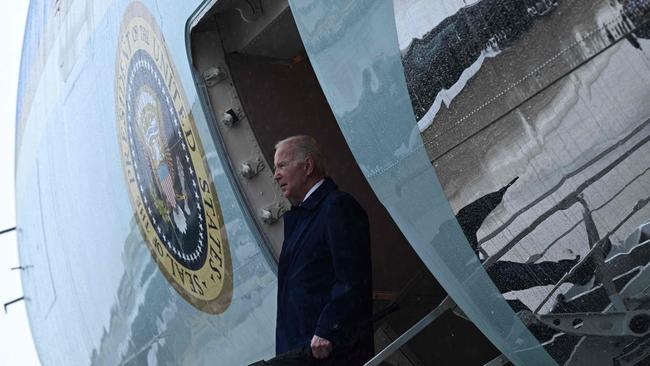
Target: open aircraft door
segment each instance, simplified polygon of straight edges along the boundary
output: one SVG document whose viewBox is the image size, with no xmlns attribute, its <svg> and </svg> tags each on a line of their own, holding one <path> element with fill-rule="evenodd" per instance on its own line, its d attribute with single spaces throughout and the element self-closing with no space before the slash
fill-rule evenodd
<svg viewBox="0 0 650 366">
<path fill-rule="evenodd" d="M 649 216 L 647 142 L 650 137 L 648 97 L 648 3 L 643 1 L 590 2 L 482 0 L 469 4 L 444 5 L 423 1 L 317 1 L 283 2 L 243 1 L 205 3 L 188 22 L 189 52 L 206 115 L 212 116 L 211 134 L 230 161 L 230 177 L 273 262 L 277 258 L 282 240 L 281 214 L 289 208 L 272 179 L 273 146 L 278 139 L 297 134 L 311 134 L 323 144 L 334 180 L 363 203 L 372 221 L 375 311 L 395 301 L 402 309 L 375 324 L 378 355 L 368 364 L 505 363 L 528 365 L 577 364 L 638 364 L 647 360 L 650 322 L 647 266 L 650 243 L 642 235 Z M 450 309 L 472 322 L 449 317 Z"/>
</svg>

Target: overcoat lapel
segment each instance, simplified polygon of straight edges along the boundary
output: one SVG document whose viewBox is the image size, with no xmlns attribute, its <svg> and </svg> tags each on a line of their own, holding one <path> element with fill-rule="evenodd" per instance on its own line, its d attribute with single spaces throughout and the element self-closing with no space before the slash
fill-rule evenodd
<svg viewBox="0 0 650 366">
<path fill-rule="evenodd" d="M 305 231 L 310 225 L 316 215 L 313 215 L 313 213 L 302 208 L 298 207 L 297 218 L 295 218 L 299 221 L 294 229 L 290 235 L 289 240 L 285 241 L 286 251 L 287 267 L 290 267 L 294 261 L 298 252 L 300 251 L 300 247 L 301 239 Z M 283 250 L 285 249 L 283 246 Z"/>
<path fill-rule="evenodd" d="M 287 214 L 285 218 L 285 225 L 290 224 L 293 229 L 289 232 L 285 232 L 285 238 L 281 255 L 286 260 L 280 271 L 284 272 L 294 261 L 301 248 L 301 239 L 306 229 L 309 227 L 316 216 L 315 211 L 323 199 L 331 192 L 338 188 L 330 178 L 325 178 L 324 182 L 316 191 L 311 194 L 307 200 L 297 207 L 293 207 Z M 287 222 L 287 218 L 292 222 Z"/>
</svg>

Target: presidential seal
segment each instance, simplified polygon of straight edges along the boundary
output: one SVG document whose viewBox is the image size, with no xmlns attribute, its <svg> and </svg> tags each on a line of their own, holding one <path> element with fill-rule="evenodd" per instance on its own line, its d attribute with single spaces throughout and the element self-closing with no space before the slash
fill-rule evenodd
<svg viewBox="0 0 650 366">
<path fill-rule="evenodd" d="M 116 104 L 122 161 L 131 201 L 139 227 L 155 261 L 164 275 L 180 295 L 197 308 L 210 313 L 221 313 L 230 305 L 232 294 L 232 265 L 220 205 L 193 117 L 162 36 L 153 18 L 141 3 L 135 2 L 128 7 L 120 32 L 116 66 Z"/>
</svg>

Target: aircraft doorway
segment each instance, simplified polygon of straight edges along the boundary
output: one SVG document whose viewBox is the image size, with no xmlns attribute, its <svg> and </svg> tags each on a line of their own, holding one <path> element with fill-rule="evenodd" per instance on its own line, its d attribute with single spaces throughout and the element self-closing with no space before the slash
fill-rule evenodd
<svg viewBox="0 0 650 366">
<path fill-rule="evenodd" d="M 353 156 L 325 97 L 307 56 L 287 2 L 264 2 L 264 9 L 240 5 L 235 1 L 222 5 L 218 4 L 207 11 L 191 31 L 191 48 L 193 63 L 204 82 L 205 104 L 214 118 L 212 134 L 230 160 L 231 176 L 239 190 L 241 201 L 249 213 L 251 223 L 258 228 L 260 241 L 266 245 L 270 260 L 277 261 L 282 243 L 282 213 L 289 208 L 272 178 L 274 146 L 277 141 L 292 135 L 307 134 L 316 138 L 321 144 L 328 163 L 328 173 L 342 190 L 349 192 L 363 205 L 369 216 L 371 225 L 374 311 L 378 312 L 395 302 L 401 308 L 375 323 L 375 342 L 377 351 L 381 350 L 437 306 L 446 295 L 412 248 L 368 184 Z M 386 361 L 388 365 L 481 364 L 495 357 L 499 353 L 473 324 L 448 313 L 419 334 Z"/>
</svg>

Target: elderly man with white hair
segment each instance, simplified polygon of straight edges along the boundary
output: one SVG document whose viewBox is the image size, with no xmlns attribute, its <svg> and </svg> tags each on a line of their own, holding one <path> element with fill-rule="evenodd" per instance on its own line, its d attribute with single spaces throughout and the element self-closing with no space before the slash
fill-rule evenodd
<svg viewBox="0 0 650 366">
<path fill-rule="evenodd" d="M 327 177 L 325 160 L 318 144 L 311 136 L 291 136 L 277 143 L 274 160 L 275 170 L 274 178 L 293 207 L 284 216 L 284 240 L 279 262 L 278 279 L 278 307 L 276 337 L 276 351 L 278 355 L 300 348 L 310 349 L 313 358 L 323 360 L 317 364 L 340 365 L 361 365 L 373 356 L 373 332 L 370 320 L 372 315 L 370 235 L 367 213 L 352 196 L 339 190 L 331 178 Z"/>
</svg>

